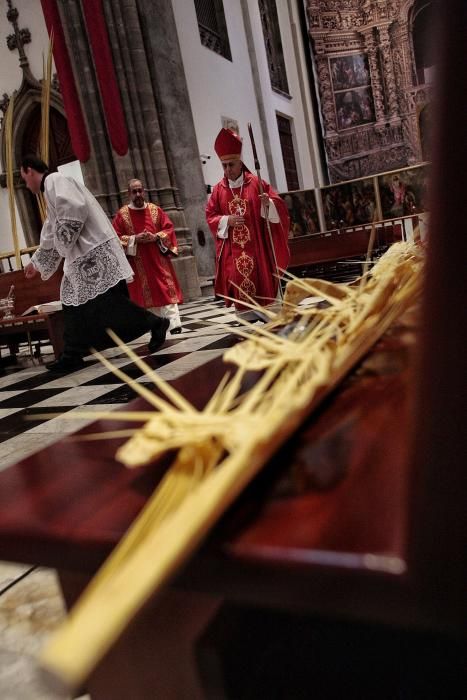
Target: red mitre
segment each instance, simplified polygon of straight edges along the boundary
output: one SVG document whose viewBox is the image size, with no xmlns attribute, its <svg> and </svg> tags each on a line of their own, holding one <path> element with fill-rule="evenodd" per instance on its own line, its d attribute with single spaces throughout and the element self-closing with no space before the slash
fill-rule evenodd
<svg viewBox="0 0 467 700">
<path fill-rule="evenodd" d="M 238 135 L 233 131 L 229 129 L 223 128 L 219 133 L 215 141 L 214 148 L 216 153 L 221 161 L 230 160 L 240 160 L 242 145 L 242 141 Z"/>
</svg>

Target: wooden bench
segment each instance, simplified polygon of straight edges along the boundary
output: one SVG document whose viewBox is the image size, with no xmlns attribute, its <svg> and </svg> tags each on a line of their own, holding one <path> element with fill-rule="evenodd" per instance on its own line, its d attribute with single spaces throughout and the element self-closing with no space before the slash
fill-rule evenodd
<svg viewBox="0 0 467 700">
<path fill-rule="evenodd" d="M 340 230 L 336 230 L 302 236 L 288 240 L 291 256 L 288 268 L 295 275 L 317 276 L 336 281 L 342 281 L 332 273 L 335 265 L 341 261 L 349 261 L 363 259 L 367 252 L 369 244 L 372 227 L 371 225 L 361 225 Z M 402 240 L 402 225 L 398 223 L 381 223 L 376 224 L 375 237 L 373 248 L 375 254 L 380 254 L 396 241 Z M 354 278 L 359 275 L 362 267 L 348 262 L 347 267 L 352 268 Z M 346 271 L 341 265 L 344 276 Z"/>
<path fill-rule="evenodd" d="M 28 308 L 60 299 L 60 285 L 63 271 L 59 270 L 50 279 L 43 281 L 39 275 L 31 279 L 26 279 L 23 271 L 4 272 L 0 274 L 0 298 L 6 297 L 12 285 L 14 286 L 15 305 L 14 310 L 14 317 L 9 319 L 0 319 L 0 344 L 9 348 L 10 353 L 14 358 L 20 343 L 28 343 L 30 350 L 32 342 L 38 341 L 38 350 L 40 341 L 49 341 L 57 359 L 63 350 L 63 314 L 60 310 L 52 313 L 31 313 L 26 316 L 22 315 Z"/>
</svg>

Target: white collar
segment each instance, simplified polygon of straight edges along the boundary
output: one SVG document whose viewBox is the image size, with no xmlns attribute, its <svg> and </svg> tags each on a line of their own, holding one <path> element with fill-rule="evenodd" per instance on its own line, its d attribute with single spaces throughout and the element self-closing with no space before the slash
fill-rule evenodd
<svg viewBox="0 0 467 700">
<path fill-rule="evenodd" d="M 244 181 L 243 172 L 242 172 L 239 177 L 235 180 L 228 180 L 229 186 L 231 188 L 235 188 L 240 187 L 242 186 Z"/>
<path fill-rule="evenodd" d="M 148 204 L 149 203 L 145 202 L 143 207 L 137 207 L 132 203 L 134 202 L 130 202 L 128 205 L 130 209 L 136 210 L 136 211 L 145 209 L 148 205 Z"/>
</svg>

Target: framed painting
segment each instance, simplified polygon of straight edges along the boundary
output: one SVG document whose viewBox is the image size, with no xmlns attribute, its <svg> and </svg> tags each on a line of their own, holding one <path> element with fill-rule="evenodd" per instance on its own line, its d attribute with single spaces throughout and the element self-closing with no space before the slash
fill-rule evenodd
<svg viewBox="0 0 467 700">
<path fill-rule="evenodd" d="M 329 65 L 336 112 L 337 126 L 339 131 L 358 126 L 375 121 L 375 114 L 368 59 L 367 55 L 363 53 L 329 58 Z"/>
<path fill-rule="evenodd" d="M 381 202 L 382 214 L 384 219 L 389 219 L 401 216 L 407 216 L 427 211 L 428 165 L 423 165 L 383 174 L 378 177 L 378 184 Z"/>
<path fill-rule="evenodd" d="M 376 194 L 373 177 L 323 188 L 321 192 L 326 230 L 331 230 L 369 223 L 373 221 L 376 209 Z"/>
<path fill-rule="evenodd" d="M 330 70 L 333 90 L 334 92 L 367 86 L 371 85 L 367 54 L 359 53 L 361 54 L 355 54 L 330 58 Z"/>
<path fill-rule="evenodd" d="M 375 116 L 373 99 L 371 87 L 364 87 L 335 93 L 335 104 L 337 124 L 338 130 L 343 130 L 369 123 L 375 122 Z"/>
<path fill-rule="evenodd" d="M 290 221 L 290 227 L 289 238 L 293 238 L 305 235 L 320 232 L 320 227 L 318 213 L 316 203 L 316 195 L 315 190 L 308 190 L 287 192 L 280 195 L 285 202 L 289 211 Z"/>
</svg>

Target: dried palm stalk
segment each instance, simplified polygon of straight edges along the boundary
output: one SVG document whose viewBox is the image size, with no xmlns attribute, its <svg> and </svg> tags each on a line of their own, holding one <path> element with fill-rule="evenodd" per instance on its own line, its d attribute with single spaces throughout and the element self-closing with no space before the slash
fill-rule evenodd
<svg viewBox="0 0 467 700">
<path fill-rule="evenodd" d="M 50 99 L 52 76 L 52 61 L 53 39 L 53 32 L 51 32 L 48 48 L 47 62 L 43 59 L 43 75 L 41 101 L 41 127 L 40 150 L 40 156 L 43 161 L 48 163 L 49 153 L 49 134 L 50 112 Z"/>
<path fill-rule="evenodd" d="M 9 206 L 12 234 L 15 257 L 16 267 L 20 271 L 22 264 L 17 230 L 14 188 L 13 161 L 13 124 L 14 102 L 14 94 L 10 98 L 5 118 L 5 145 L 6 167 L 6 178 L 7 182 Z"/>
<path fill-rule="evenodd" d="M 79 600 L 67 620 L 45 649 L 41 658 L 43 666 L 70 686 L 77 686 L 86 678 L 146 600 L 164 585 L 199 544 L 220 516 L 281 445 L 370 348 L 400 314 L 415 302 L 421 290 L 422 248 L 413 244 L 394 245 L 355 286 L 334 285 L 313 280 L 295 280 L 288 286 L 282 311 L 271 323 L 255 331 L 254 337 L 239 329 L 238 334 L 248 339 L 227 352 L 226 357 L 240 366 L 233 376 L 224 379 L 203 411 L 198 411 L 154 373 L 152 377 L 166 398 L 147 397 L 157 411 L 118 451 L 117 458 L 130 467 L 148 463 L 168 450 L 179 448 L 179 452 L 165 480 Z M 292 304 L 304 294 L 326 298 L 325 307 L 314 311 Z M 251 367 L 261 367 L 264 373 L 252 389 L 242 394 L 242 380 Z M 282 326 L 279 334 L 272 333 L 270 328 Z M 135 356 L 141 367 L 144 362 Z"/>
<path fill-rule="evenodd" d="M 40 146 L 40 157 L 46 163 L 48 163 L 49 155 L 50 115 L 50 97 L 52 78 L 52 61 L 53 39 L 53 32 L 51 32 L 48 48 L 47 61 L 46 63 L 43 57 L 43 73 L 41 99 L 41 123 Z M 41 192 L 36 195 L 42 223 L 44 222 L 47 215 L 44 194 Z"/>
</svg>

